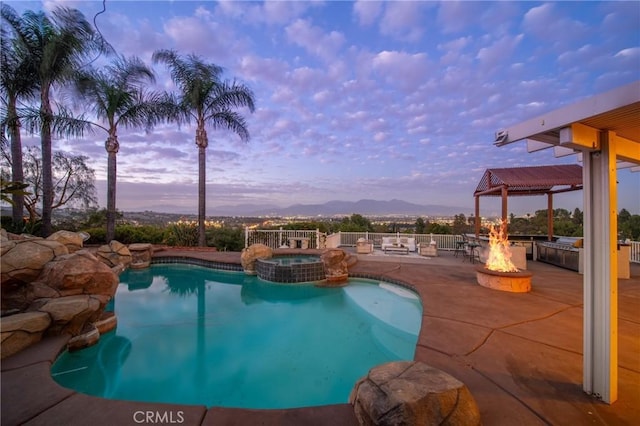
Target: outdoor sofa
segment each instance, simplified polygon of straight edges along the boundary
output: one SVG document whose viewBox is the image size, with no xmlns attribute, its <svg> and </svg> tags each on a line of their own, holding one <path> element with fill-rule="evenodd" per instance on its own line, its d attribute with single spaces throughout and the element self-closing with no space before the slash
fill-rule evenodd
<svg viewBox="0 0 640 426">
<path fill-rule="evenodd" d="M 407 247 L 410 252 L 416 252 L 417 248 L 415 238 L 411 237 L 383 237 L 382 240 L 381 248 L 384 252 L 386 248 L 395 247 Z"/>
</svg>

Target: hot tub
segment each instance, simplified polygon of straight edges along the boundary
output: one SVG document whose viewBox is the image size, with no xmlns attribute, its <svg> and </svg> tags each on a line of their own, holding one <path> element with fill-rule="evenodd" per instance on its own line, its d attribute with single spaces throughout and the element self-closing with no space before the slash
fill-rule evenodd
<svg viewBox="0 0 640 426">
<path fill-rule="evenodd" d="M 310 282 L 324 280 L 326 276 L 323 263 L 319 256 L 307 255 L 291 255 L 289 256 L 278 256 L 267 259 L 257 259 L 255 267 L 258 277 L 264 280 L 280 283 L 291 283 Z"/>
</svg>

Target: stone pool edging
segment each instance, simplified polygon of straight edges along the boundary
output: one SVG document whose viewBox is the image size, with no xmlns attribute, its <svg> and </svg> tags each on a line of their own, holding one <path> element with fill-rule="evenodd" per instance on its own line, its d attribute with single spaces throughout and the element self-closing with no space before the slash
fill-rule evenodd
<svg viewBox="0 0 640 426">
<path fill-rule="evenodd" d="M 151 261 L 151 265 L 158 264 L 176 264 L 181 263 L 204 267 L 214 269 L 236 272 L 244 272 L 241 264 L 212 261 L 191 257 L 185 256 L 154 256 Z"/>
</svg>

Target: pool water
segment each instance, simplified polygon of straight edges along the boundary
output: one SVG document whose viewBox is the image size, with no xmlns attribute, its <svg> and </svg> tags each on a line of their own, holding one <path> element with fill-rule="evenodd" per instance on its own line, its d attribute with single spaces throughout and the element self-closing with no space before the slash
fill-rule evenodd
<svg viewBox="0 0 640 426">
<path fill-rule="evenodd" d="M 271 263 L 275 263 L 279 265 L 286 265 L 299 264 L 314 263 L 322 261 L 319 256 L 305 255 L 299 256 L 279 256 L 260 260 Z"/>
<path fill-rule="evenodd" d="M 98 344 L 80 351 L 63 353 L 52 366 L 52 377 L 61 385 L 87 394 L 114 399 L 262 409 L 288 408 L 345 403 L 356 381 L 376 365 L 395 360 L 413 360 L 422 314 L 421 303 L 415 293 L 398 286 L 366 279 L 351 279 L 348 286 L 340 288 L 319 288 L 309 284 L 282 285 L 270 283 L 242 273 L 218 271 L 197 266 L 196 265 L 152 265 L 150 269 L 125 271 L 121 276 L 113 307 L 118 319 L 118 328 L 102 336 Z"/>
</svg>

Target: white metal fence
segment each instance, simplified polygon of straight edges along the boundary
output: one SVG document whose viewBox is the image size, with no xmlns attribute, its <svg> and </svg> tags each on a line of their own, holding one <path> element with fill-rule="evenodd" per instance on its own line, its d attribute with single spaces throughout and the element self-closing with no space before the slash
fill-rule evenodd
<svg viewBox="0 0 640 426">
<path fill-rule="evenodd" d="M 640 242 L 635 241 L 631 241 L 630 244 L 630 261 L 634 263 L 640 263 Z"/>
<path fill-rule="evenodd" d="M 456 241 L 462 240 L 459 235 L 430 234 L 415 234 L 356 232 L 339 232 L 328 236 L 318 230 L 262 230 L 245 228 L 245 247 L 258 243 L 264 244 L 274 249 L 285 247 L 310 248 L 319 248 L 349 246 L 355 247 L 358 239 L 362 238 L 373 241 L 375 247 L 380 247 L 383 237 L 410 237 L 416 239 L 416 244 L 423 243 L 429 243 L 432 239 L 436 242 L 439 249 L 448 250 L 455 249 Z"/>
<path fill-rule="evenodd" d="M 362 232 L 337 232 L 340 236 L 340 246 L 356 246 L 356 242 L 361 238 L 373 241 L 374 247 L 381 247 L 383 237 L 404 237 L 415 238 L 416 244 L 429 244 L 432 239 L 435 241 L 439 250 L 454 250 L 456 247 L 456 242 L 461 241 L 462 237 L 460 235 L 440 234 L 428 234 L 384 233 Z"/>
<path fill-rule="evenodd" d="M 423 243 L 430 243 L 431 239 L 435 241 L 439 250 L 455 250 L 457 242 L 461 240 L 461 236 L 446 234 L 415 234 L 356 232 L 343 232 L 327 235 L 317 230 L 262 230 L 245 228 L 245 247 L 259 242 L 272 248 L 291 247 L 319 249 L 330 247 L 351 246 L 355 247 L 358 239 L 362 238 L 373 241 L 375 247 L 380 247 L 383 237 L 408 237 L 415 238 L 416 244 Z M 640 263 L 640 242 L 631 241 L 630 262 Z"/>
<path fill-rule="evenodd" d="M 264 244 L 273 249 L 284 247 L 308 248 L 312 249 L 319 248 L 324 248 L 324 241 L 327 235 L 317 230 L 262 230 L 245 228 L 245 247 L 258 243 Z"/>
</svg>

